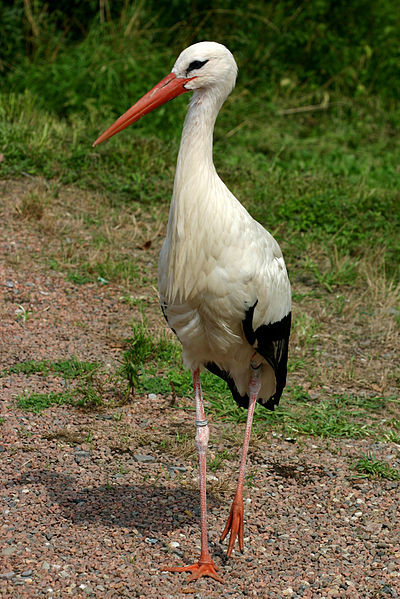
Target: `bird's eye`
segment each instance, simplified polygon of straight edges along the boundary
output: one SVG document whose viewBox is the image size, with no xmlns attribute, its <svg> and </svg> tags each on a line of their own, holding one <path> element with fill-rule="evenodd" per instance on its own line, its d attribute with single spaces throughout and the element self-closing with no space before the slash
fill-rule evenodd
<svg viewBox="0 0 400 599">
<path fill-rule="evenodd" d="M 202 61 L 196 60 L 190 63 L 188 68 L 187 69 L 186 73 L 187 75 L 190 71 L 199 69 L 203 66 L 209 61 L 207 60 Z"/>
</svg>

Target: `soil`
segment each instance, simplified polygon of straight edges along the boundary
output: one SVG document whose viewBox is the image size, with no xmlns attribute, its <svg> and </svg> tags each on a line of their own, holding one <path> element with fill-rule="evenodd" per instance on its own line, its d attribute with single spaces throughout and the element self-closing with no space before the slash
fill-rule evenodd
<svg viewBox="0 0 400 599">
<path fill-rule="evenodd" d="M 137 396 L 123 406 L 109 401 L 104 408 L 87 411 L 69 406 L 54 406 L 36 414 L 16 408 L 16 396 L 26 391 L 64 391 L 66 382 L 50 373 L 46 377 L 39 375 L 10 374 L 0 378 L 1 415 L 0 460 L 1 497 L 0 598 L 8 599 L 46 597 L 146 598 L 168 599 L 192 596 L 197 599 L 254 597 L 267 598 L 357 598 L 400 597 L 400 547 L 399 482 L 356 478 L 350 463 L 369 452 L 399 468 L 400 448 L 392 443 L 377 443 L 370 439 L 332 440 L 302 437 L 289 440 L 270 430 L 248 455 L 249 484 L 245 490 L 245 549 L 226 560 L 226 545 L 218 542 L 229 512 L 238 472 L 239 441 L 218 471 L 209 475 L 208 518 L 210 550 L 225 584 L 206 578 L 187 584 L 185 574 L 161 572 L 162 567 L 192 563 L 198 558 L 200 541 L 198 479 L 195 454 L 171 452 L 153 440 L 182 431 L 195 433 L 192 418 L 188 411 L 171 407 L 173 397 Z M 31 256 L 46 246 L 46 236 L 21 221 L 11 225 L 3 220 L 1 250 L 1 371 L 24 360 L 58 360 L 73 356 L 86 361 L 100 361 L 114 369 L 121 354 L 121 339 L 128 337 L 133 310 L 121 300 L 122 286 L 91 284 L 77 285 L 67 281 L 62 273 L 40 267 Z M 211 421 L 210 454 L 218 450 L 212 438 L 223 438 L 225 423 Z M 241 439 L 243 425 L 236 432 Z"/>
</svg>

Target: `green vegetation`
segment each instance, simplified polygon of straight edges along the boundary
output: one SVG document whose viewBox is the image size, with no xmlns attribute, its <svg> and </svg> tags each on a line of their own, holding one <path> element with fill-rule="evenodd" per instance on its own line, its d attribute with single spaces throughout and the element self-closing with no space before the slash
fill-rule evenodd
<svg viewBox="0 0 400 599">
<path fill-rule="evenodd" d="M 4 376 L 10 374 L 38 374 L 46 376 L 50 373 L 69 379 L 91 373 L 100 366 L 96 363 L 80 361 L 72 357 L 70 359 L 52 362 L 47 360 L 37 361 L 31 360 L 17 363 L 3 371 L 0 376 Z"/>
<path fill-rule="evenodd" d="M 187 95 L 166 105 L 95 150 L 90 145 L 111 122 L 170 70 L 179 52 L 192 42 L 212 38 L 229 46 L 239 65 L 238 85 L 222 109 L 215 128 L 215 164 L 221 176 L 250 212 L 275 235 L 283 249 L 293 284 L 295 305 L 290 374 L 299 375 L 289 386 L 279 409 L 274 412 L 256 408 L 255 428 L 273 427 L 283 433 L 341 437 L 370 437 L 399 442 L 399 426 L 392 391 L 400 382 L 400 372 L 395 357 L 377 374 L 371 368 L 387 353 L 396 354 L 400 321 L 400 194 L 398 182 L 400 157 L 399 52 L 400 21 L 394 3 L 368 0 L 334 4 L 329 0 L 256 2 L 229 1 L 217 9 L 212 2 L 181 0 L 168 3 L 120 0 L 66 4 L 21 0 L 12 3 L 0 0 L 0 20 L 4 32 L 0 40 L 0 173 L 3 178 L 42 181 L 37 190 L 29 189 L 11 209 L 14 216 L 47 238 L 46 253 L 34 257 L 40 267 L 59 271 L 74 285 L 118 283 L 135 316 L 152 307 L 161 224 L 165 225 Z M 144 324 L 136 324 L 122 352 L 120 368 L 109 376 L 97 365 L 72 360 L 25 362 L 6 369 L 0 376 L 13 373 L 63 376 L 74 388 L 74 403 L 97 408 L 106 394 L 104 378 L 109 386 L 128 385 L 130 391 L 187 397 L 192 394 L 190 374 L 182 368 L 180 346 L 167 335 L 150 334 Z M 222 380 L 204 372 L 202 382 L 208 410 L 222 420 L 243 424 L 247 413 L 236 406 Z M 36 315 L 22 304 L 15 316 L 24 322 Z M 363 389 L 363 393 L 331 393 L 340 377 L 340 388 Z M 32 400 L 36 406 L 64 401 L 58 396 Z M 365 342 L 364 363 L 358 362 L 360 341 Z M 21 407 L 27 407 L 33 394 L 24 396 Z M 318 383 L 318 400 L 308 392 Z M 73 201 L 64 190 L 74 189 Z M 191 409 L 179 399 L 175 405 Z M 145 297 L 135 297 L 140 287 Z M 340 355 L 335 344 L 340 336 Z"/>
<path fill-rule="evenodd" d="M 60 405 L 72 403 L 72 397 L 69 392 L 61 393 L 56 393 L 52 392 L 46 393 L 32 393 L 24 392 L 16 397 L 17 407 L 29 411 L 37 413 L 53 405 Z"/>
<path fill-rule="evenodd" d="M 395 397 L 342 395 L 322 393 L 318 400 L 312 399 L 304 388 L 298 385 L 286 387 L 285 400 L 273 413 L 257 404 L 254 417 L 254 429 L 256 433 L 264 431 L 266 426 L 274 428 L 288 435 L 308 435 L 329 438 L 362 438 L 369 437 L 382 440 L 396 440 L 398 433 L 398 420 L 388 421 L 387 414 L 396 407 L 397 402 Z M 192 396 L 192 376 L 182 365 L 180 344 L 163 334 L 158 340 L 151 335 L 145 323 L 133 326 L 133 336 L 129 341 L 129 347 L 124 353 L 124 361 L 119 371 L 119 375 L 127 379 L 139 394 L 153 393 L 168 396 L 172 392 L 179 398 L 185 399 Z M 246 422 L 247 410 L 238 407 L 224 381 L 206 371 L 201 374 L 203 393 L 208 414 L 213 414 L 216 419 L 237 424 Z M 176 407 L 194 411 L 194 406 L 185 402 L 179 402 Z M 215 466 L 221 463 L 217 457 Z"/>
<path fill-rule="evenodd" d="M 104 3 L 108 10 L 99 11 L 96 1 L 81 7 L 18 0 L 12 6 L 0 1 L 0 13 L 9 36 L 2 38 L 2 82 L 0 89 L 0 141 L 5 153 L 0 166 L 3 176 L 39 175 L 61 182 L 104 191 L 115 205 L 127 201 L 150 208 L 167 201 L 171 191 L 171 168 L 177 151 L 186 98 L 178 98 L 100 148 L 92 149 L 90 144 L 107 125 L 164 74 L 168 72 L 180 50 L 195 39 L 215 39 L 227 44 L 236 55 L 240 70 L 237 88 L 223 109 L 215 132 L 215 159 L 222 176 L 255 217 L 276 233 L 283 245 L 289 266 L 309 272 L 317 284 L 330 291 L 340 286 L 352 285 L 359 275 L 359 259 L 379 247 L 385 255 L 385 271 L 399 279 L 400 249 L 398 232 L 400 224 L 398 170 L 400 151 L 396 136 L 400 123 L 398 104 L 398 40 L 400 28 L 396 10 L 389 2 L 377 3 L 367 0 L 333 8 L 328 0 L 313 1 L 302 5 L 290 0 L 266 4 L 227 2 L 220 10 L 208 3 L 184 1 L 166 4 L 118 1 Z M 134 262 L 110 261 L 96 265 L 80 263 L 67 277 L 78 285 L 102 279 L 134 281 L 138 273 Z M 32 196 L 19 209 L 40 219 L 46 208 L 46 200 Z M 306 258 L 311 244 L 318 243 L 322 251 L 317 259 Z"/>
<path fill-rule="evenodd" d="M 28 375 L 37 374 L 45 377 L 51 374 L 57 377 L 61 377 L 65 380 L 70 380 L 71 384 L 65 392 L 61 393 L 52 392 L 46 393 L 38 393 L 25 391 L 16 397 L 16 403 L 19 408 L 34 412 L 39 412 L 53 405 L 61 405 L 68 404 L 86 408 L 95 408 L 100 406 L 103 402 L 98 382 L 95 375 L 99 368 L 99 364 L 95 363 L 80 361 L 74 358 L 52 362 L 48 360 L 37 361 L 33 360 L 17 363 L 0 373 L 0 377 L 12 374 L 21 374 Z"/>
<path fill-rule="evenodd" d="M 358 473 L 357 476 L 361 478 L 365 478 L 378 479 L 376 478 L 386 479 L 394 481 L 400 479 L 400 470 L 389 466 L 386 462 L 379 460 L 373 455 L 369 454 L 363 456 L 353 463 L 352 468 L 354 470 Z"/>
</svg>

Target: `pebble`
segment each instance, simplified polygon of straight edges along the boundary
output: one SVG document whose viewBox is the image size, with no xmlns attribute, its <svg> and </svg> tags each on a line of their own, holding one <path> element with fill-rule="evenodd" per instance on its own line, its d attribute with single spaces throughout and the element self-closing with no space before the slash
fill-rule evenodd
<svg viewBox="0 0 400 599">
<path fill-rule="evenodd" d="M 170 474 L 183 473 L 187 471 L 187 468 L 183 466 L 167 466 L 167 470 Z"/>
<path fill-rule="evenodd" d="M 90 451 L 80 450 L 75 450 L 75 456 L 78 457 L 89 457 L 91 456 L 91 452 Z"/>
<path fill-rule="evenodd" d="M 142 454 L 134 454 L 133 459 L 134 457 L 134 461 L 142 463 L 146 463 L 155 462 L 155 457 L 150 455 Z"/>
<path fill-rule="evenodd" d="M 155 400 L 157 399 L 157 395 L 153 393 L 149 393 L 151 394 L 148 394 L 148 399 L 151 400 Z"/>
<path fill-rule="evenodd" d="M 0 579 L 4 579 L 8 580 L 14 577 L 15 576 L 15 572 L 11 571 L 7 572 L 5 572 L 1 574 L 0 575 Z"/>
<path fill-rule="evenodd" d="M 17 550 L 17 546 L 13 545 L 11 545 L 11 546 L 3 548 L 2 551 L 2 555 L 7 557 L 13 555 Z"/>
<path fill-rule="evenodd" d="M 33 573 L 34 572 L 30 569 L 23 571 L 21 574 L 22 577 L 30 577 Z"/>
</svg>

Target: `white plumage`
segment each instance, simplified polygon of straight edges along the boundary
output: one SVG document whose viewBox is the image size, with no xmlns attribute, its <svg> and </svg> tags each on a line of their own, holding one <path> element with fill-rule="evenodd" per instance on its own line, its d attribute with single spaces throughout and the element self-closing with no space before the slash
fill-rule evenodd
<svg viewBox="0 0 400 599">
<path fill-rule="evenodd" d="M 178 158 L 167 232 L 159 259 L 159 285 L 161 305 L 169 325 L 177 335 L 183 346 L 184 363 L 193 373 L 196 399 L 197 437 L 201 476 L 201 499 L 202 551 L 199 563 L 183 568 L 193 572 L 191 580 L 207 574 L 222 582 L 208 552 L 207 544 L 205 498 L 205 454 L 208 436 L 198 373 L 205 366 L 226 380 L 239 405 L 250 406 L 237 491 L 223 539 L 231 529 L 228 556 L 238 535 L 241 550 L 243 546 L 243 510 L 242 491 L 244 470 L 255 400 L 271 408 L 278 403 L 286 380 L 287 349 L 290 329 L 291 295 L 290 286 L 282 253 L 275 239 L 258 223 L 254 220 L 228 189 L 216 172 L 212 157 L 213 128 L 218 112 L 235 84 L 237 69 L 234 58 L 227 48 L 214 42 L 202 42 L 189 47 L 180 54 L 171 73 L 113 124 L 94 144 L 100 143 L 166 101 L 186 91 L 194 91 L 185 121 Z"/>
</svg>

